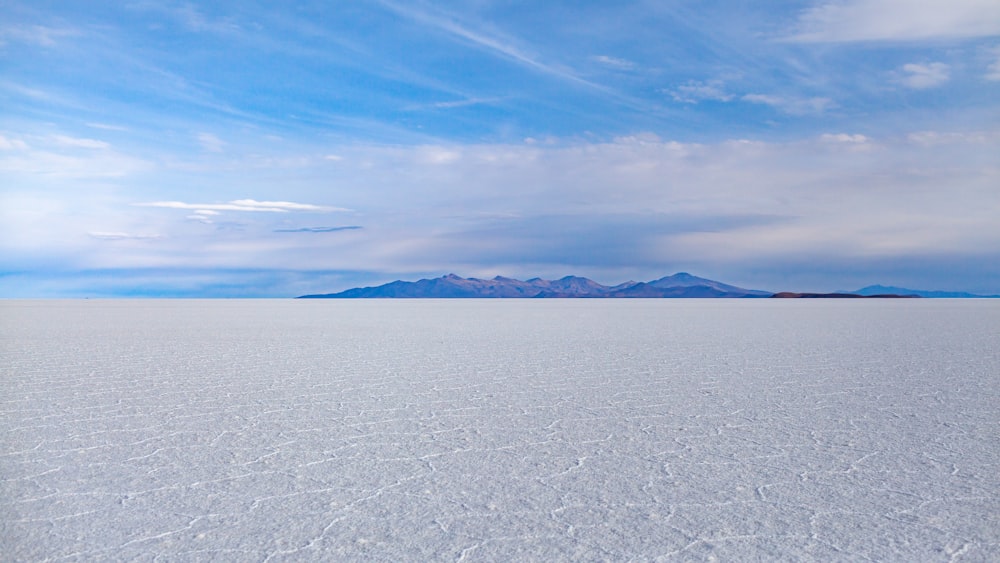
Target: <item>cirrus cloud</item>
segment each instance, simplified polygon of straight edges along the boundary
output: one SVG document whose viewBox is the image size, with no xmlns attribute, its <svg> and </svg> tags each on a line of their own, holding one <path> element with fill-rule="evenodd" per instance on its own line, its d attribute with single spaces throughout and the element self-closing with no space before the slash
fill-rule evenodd
<svg viewBox="0 0 1000 563">
<path fill-rule="evenodd" d="M 360 226 L 351 225 L 353 226 L 325 227 L 307 227 L 287 229 L 276 229 L 272 232 L 281 233 L 326 233 L 362 229 L 362 227 Z"/>
<path fill-rule="evenodd" d="M 273 212 L 278 213 L 284 213 L 296 211 L 311 212 L 342 212 L 351 210 L 344 208 L 280 201 L 258 201 L 251 199 L 231 200 L 226 203 L 189 203 L 178 201 L 162 201 L 138 203 L 132 205 L 143 207 L 152 207 L 191 210 L 198 212 L 215 211 Z M 206 215 L 210 213 L 200 213 Z"/>
<path fill-rule="evenodd" d="M 788 114 L 797 116 L 813 114 L 821 114 L 837 105 L 828 97 L 813 97 L 805 98 L 751 93 L 744 95 L 741 99 L 747 102 L 766 105 Z"/>
<path fill-rule="evenodd" d="M 915 89 L 926 89 L 942 85 L 950 79 L 950 68 L 948 64 L 937 62 L 921 64 L 914 63 L 906 64 L 901 68 L 905 74 L 900 80 L 905 86 Z"/>
<path fill-rule="evenodd" d="M 801 12 L 796 31 L 785 40 L 799 42 L 909 41 L 981 37 L 1000 35 L 1000 4 L 993 0 L 924 0 L 917 2 L 910 0 L 848 0 L 835 2 L 826 2 Z"/>
<path fill-rule="evenodd" d="M 164 235 L 154 234 L 137 234 L 122 232 L 87 232 L 88 236 L 95 239 L 102 240 L 116 241 L 117 240 L 154 240 L 164 238 Z"/>
</svg>

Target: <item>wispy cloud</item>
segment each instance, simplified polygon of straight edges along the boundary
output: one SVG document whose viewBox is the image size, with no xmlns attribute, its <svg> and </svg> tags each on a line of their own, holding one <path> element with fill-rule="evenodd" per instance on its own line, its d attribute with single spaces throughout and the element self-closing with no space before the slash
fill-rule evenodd
<svg viewBox="0 0 1000 563">
<path fill-rule="evenodd" d="M 632 70 L 637 67 L 636 63 L 626 59 L 605 55 L 598 55 L 591 57 L 592 60 L 606 66 L 621 70 Z"/>
<path fill-rule="evenodd" d="M 119 178 L 146 171 L 155 166 L 151 163 L 111 149 L 109 144 L 100 141 L 62 136 L 31 136 L 31 145 L 19 139 L 8 139 L 6 143 L 0 141 L 0 149 L 6 148 L 0 162 L 0 173 L 14 174 L 35 181 L 41 178 L 58 178 L 64 181 L 71 179 L 78 180 L 102 178 Z"/>
<path fill-rule="evenodd" d="M 546 62 L 520 45 L 514 40 L 499 33 L 474 28 L 468 24 L 459 22 L 458 18 L 453 15 L 440 11 L 419 10 L 414 7 L 387 0 L 381 0 L 381 4 L 398 14 L 449 34 L 475 46 L 535 71 L 554 77 L 608 92 L 606 87 L 583 78 L 571 69 L 563 66 Z"/>
<path fill-rule="evenodd" d="M 89 127 L 96 129 L 114 131 L 127 131 L 129 130 L 126 126 L 115 125 L 103 123 L 92 122 L 85 124 Z"/>
<path fill-rule="evenodd" d="M 190 4 L 185 4 L 174 9 L 173 11 L 177 18 L 189 29 L 193 31 L 208 31 L 212 32 L 225 33 L 239 30 L 240 28 L 236 23 L 231 20 L 223 19 L 213 19 L 208 17 L 194 6 Z"/>
<path fill-rule="evenodd" d="M 129 7 L 136 10 L 160 14 L 177 23 L 189 32 L 209 32 L 223 34 L 240 31 L 240 26 L 232 18 L 216 18 L 210 17 L 192 3 L 174 4 L 173 3 L 140 1 L 131 3 Z"/>
<path fill-rule="evenodd" d="M 210 133 L 201 132 L 196 137 L 199 143 L 205 151 L 212 152 L 222 152 L 227 144 L 216 136 Z"/>
<path fill-rule="evenodd" d="M 988 65 L 986 74 L 984 76 L 985 79 L 991 81 L 1000 81 L 1000 45 L 991 49 L 990 51 L 993 57 L 993 61 Z"/>
<path fill-rule="evenodd" d="M 1000 35 L 1000 4 L 994 0 L 924 0 L 917 2 L 910 0 L 848 0 L 833 2 L 828 1 L 803 11 L 798 20 L 797 29 L 785 39 L 790 41 L 805 42 L 908 41 L 941 38 L 964 38 Z"/>
<path fill-rule="evenodd" d="M 121 232 L 89 232 L 88 236 L 95 239 L 112 241 L 121 240 L 154 240 L 164 238 L 164 235 L 154 234 L 136 234 Z"/>
<path fill-rule="evenodd" d="M 497 97 L 474 97 L 458 100 L 433 102 L 424 104 L 412 104 L 405 107 L 404 109 L 412 111 L 414 110 L 437 109 L 452 109 L 473 106 L 494 104 L 503 100 L 505 98 Z"/>
<path fill-rule="evenodd" d="M 103 141 L 86 138 L 79 138 L 62 135 L 54 135 L 53 140 L 60 146 L 91 149 L 106 149 L 110 147 L 109 143 Z"/>
<path fill-rule="evenodd" d="M 348 211 L 348 209 L 342 208 L 281 201 L 258 201 L 250 199 L 241 199 L 223 203 L 202 204 L 198 203 L 189 203 L 178 201 L 163 201 L 140 203 L 133 204 L 136 206 L 191 210 L 198 212 L 224 211 L 267 212 L 285 213 L 297 211 L 310 212 L 321 212 Z M 211 213 L 201 213 L 206 215 Z"/>
<path fill-rule="evenodd" d="M 26 150 L 30 147 L 23 140 L 19 139 L 9 138 L 0 134 L 0 150 Z"/>
<path fill-rule="evenodd" d="M 819 137 L 822 141 L 834 143 L 839 143 L 862 144 L 867 143 L 871 140 L 867 136 L 860 134 L 852 134 L 841 133 L 837 134 L 823 134 Z"/>
<path fill-rule="evenodd" d="M 835 103 L 830 98 L 824 97 L 812 97 L 806 98 L 760 94 L 745 94 L 741 99 L 748 102 L 770 106 L 785 113 L 798 116 L 814 114 L 821 114 L 834 107 Z"/>
<path fill-rule="evenodd" d="M 950 65 L 939 62 L 931 62 L 933 63 L 919 64 L 915 63 L 905 64 L 902 68 L 904 75 L 900 78 L 900 82 L 906 86 L 915 89 L 926 89 L 942 85 L 950 79 Z"/>
<path fill-rule="evenodd" d="M 722 81 L 718 80 L 711 80 L 706 82 L 698 81 L 691 81 L 672 90 L 668 91 L 675 101 L 683 103 L 695 104 L 706 100 L 727 102 L 732 100 L 735 96 L 726 92 Z"/>
<path fill-rule="evenodd" d="M 328 233 L 341 231 L 362 229 L 362 226 L 341 226 L 337 227 L 306 227 L 290 229 L 276 229 L 272 232 L 281 233 Z"/>
<path fill-rule="evenodd" d="M 17 25 L 0 28 L 0 46 L 10 41 L 18 41 L 45 47 L 55 47 L 61 38 L 73 36 L 80 34 L 77 30 L 66 28 L 56 28 L 39 25 Z"/>
</svg>

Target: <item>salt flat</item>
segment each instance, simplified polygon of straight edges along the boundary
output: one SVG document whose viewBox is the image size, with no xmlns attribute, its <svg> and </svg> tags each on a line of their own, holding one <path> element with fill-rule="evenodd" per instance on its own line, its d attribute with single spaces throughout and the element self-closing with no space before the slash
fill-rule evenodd
<svg viewBox="0 0 1000 563">
<path fill-rule="evenodd" d="M 497 560 L 718 560 L 997 561 L 1000 555 L 1000 300 L 763 300 L 0 301 L 0 559 L 6 561 L 83 560 Z"/>
</svg>

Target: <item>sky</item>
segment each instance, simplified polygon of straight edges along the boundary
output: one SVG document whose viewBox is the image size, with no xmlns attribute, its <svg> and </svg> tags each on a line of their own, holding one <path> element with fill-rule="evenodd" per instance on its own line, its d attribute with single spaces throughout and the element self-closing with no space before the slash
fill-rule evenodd
<svg viewBox="0 0 1000 563">
<path fill-rule="evenodd" d="M 127 1 L 6 0 L 0 4 L 0 297 L 286 297 L 454 273 L 468 277 L 588 277 L 607 284 L 650 280 L 682 271 L 750 288 L 778 291 L 848 291 L 872 284 L 1000 294 L 1000 3 L 995 0 L 730 0 L 397 2 Z"/>
</svg>

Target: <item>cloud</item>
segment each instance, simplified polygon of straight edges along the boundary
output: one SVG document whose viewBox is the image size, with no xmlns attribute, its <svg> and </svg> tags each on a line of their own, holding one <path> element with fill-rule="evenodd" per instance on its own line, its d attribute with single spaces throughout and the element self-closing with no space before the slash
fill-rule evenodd
<svg viewBox="0 0 1000 563">
<path fill-rule="evenodd" d="M 19 139 L 13 139 L 0 135 L 0 150 L 26 150 L 30 147 L 23 141 Z"/>
<path fill-rule="evenodd" d="M 690 81 L 686 84 L 680 86 L 669 92 L 676 102 L 695 104 L 706 100 L 727 102 L 733 99 L 734 95 L 724 92 L 722 81 L 716 80 L 711 80 L 706 82 L 696 81 Z"/>
<path fill-rule="evenodd" d="M 0 30 L 0 45 L 5 44 L 8 39 L 41 46 L 46 47 L 53 47 L 57 45 L 59 39 L 79 34 L 76 30 L 63 28 L 56 28 L 39 25 L 19 26 L 10 26 Z"/>
<path fill-rule="evenodd" d="M 591 57 L 591 59 L 606 66 L 621 70 L 631 70 L 635 69 L 637 65 L 633 62 L 625 59 L 606 55 L 598 55 Z"/>
<path fill-rule="evenodd" d="M 432 109 L 449 109 L 466 107 L 480 105 L 494 104 L 505 99 L 501 97 L 484 97 L 480 98 L 469 98 L 458 100 L 433 102 L 429 103 L 407 104 L 403 109 L 407 111 L 414 111 Z"/>
<path fill-rule="evenodd" d="M 501 100 L 503 98 L 493 97 L 488 98 L 470 98 L 462 100 L 439 102 L 431 103 L 431 107 L 439 109 L 446 109 L 470 106 L 475 105 L 491 104 Z"/>
<path fill-rule="evenodd" d="M 456 17 L 442 11 L 430 11 L 417 9 L 411 5 L 387 0 L 380 0 L 381 4 L 397 14 L 447 33 L 479 48 L 537 72 L 592 88 L 603 92 L 611 93 L 606 87 L 586 80 L 569 68 L 544 62 L 538 57 L 519 45 L 514 39 L 483 29 L 475 29 L 464 22 L 460 23 Z"/>
<path fill-rule="evenodd" d="M 52 138 L 58 145 L 77 148 L 98 149 L 106 149 L 110 147 L 110 144 L 106 142 L 87 138 L 78 138 L 61 135 L 56 135 Z"/>
<path fill-rule="evenodd" d="M 326 233 L 343 231 L 348 230 L 357 230 L 363 228 L 360 226 L 341 226 L 337 227 L 306 227 L 291 229 L 276 229 L 272 232 L 281 233 Z"/>
<path fill-rule="evenodd" d="M 833 2 L 828 1 L 804 11 L 799 17 L 796 30 L 785 40 L 796 42 L 905 41 L 983 37 L 1000 35 L 1000 2 L 993 0 L 848 0 Z"/>
<path fill-rule="evenodd" d="M 942 85 L 950 79 L 950 68 L 948 64 L 937 62 L 922 64 L 911 63 L 905 65 L 901 68 L 906 75 L 899 80 L 908 87 L 916 89 L 926 89 Z"/>
<path fill-rule="evenodd" d="M 227 33 L 240 30 L 240 27 L 232 21 L 224 20 L 213 20 L 207 17 L 195 7 L 189 4 L 185 4 L 174 9 L 176 16 L 189 30 L 199 32 L 206 31 L 220 33 Z"/>
<path fill-rule="evenodd" d="M 88 178 L 120 178 L 143 172 L 154 166 L 151 162 L 138 159 L 111 149 L 109 144 L 91 139 L 80 139 L 62 136 L 54 137 L 33 137 L 40 142 L 48 141 L 47 150 L 28 145 L 22 141 L 15 139 L 8 139 L 9 147 L 0 142 L 0 158 L 0 173 L 7 173 L 19 176 L 28 181 L 39 181 L 44 178 L 65 180 L 70 179 L 82 180 Z M 87 149 L 82 151 L 76 149 Z"/>
<path fill-rule="evenodd" d="M 838 134 L 824 134 L 820 137 L 822 141 L 836 143 L 840 143 L 861 144 L 869 142 L 869 138 L 864 135 L 858 134 L 847 134 L 842 133 Z"/>
<path fill-rule="evenodd" d="M 936 134 L 936 146 L 851 132 L 834 132 L 797 142 L 731 141 L 709 144 L 683 143 L 646 135 L 599 143 L 563 142 L 552 145 L 468 145 L 460 147 L 462 157 L 443 168 L 428 161 L 422 148 L 368 148 L 363 158 L 374 163 L 359 182 L 369 186 L 364 215 L 382 225 L 332 259 L 331 267 L 359 267 L 400 271 L 452 270 L 470 272 L 489 267 L 507 275 L 628 270 L 635 265 L 650 273 L 683 266 L 795 262 L 798 268 L 819 256 L 835 256 L 845 262 L 880 257 L 970 253 L 970 249 L 997 248 L 1000 238 L 992 213 L 1000 203 L 996 190 L 997 172 L 983 162 L 999 145 L 990 133 Z M 383 196 L 385 188 L 406 196 L 405 203 Z"/>
<path fill-rule="evenodd" d="M 210 204 L 188 203 L 177 201 L 161 201 L 132 204 L 136 206 L 193 210 L 198 214 L 210 216 L 213 212 L 226 211 L 262 212 L 283 213 L 297 211 L 314 212 L 351 211 L 344 208 L 332 207 L 282 201 L 258 201 L 250 199 L 241 199 L 223 203 Z"/>
<path fill-rule="evenodd" d="M 88 236 L 95 239 L 112 241 L 117 240 L 154 240 L 164 238 L 162 235 L 154 234 L 133 234 L 122 232 L 88 232 Z"/>
<path fill-rule="evenodd" d="M 966 257 L 968 264 L 982 262 L 985 250 L 1000 248 L 1000 229 L 996 224 L 1000 179 L 993 163 L 1000 144 L 1000 131 L 934 130 L 894 137 L 842 126 L 795 141 L 735 140 L 693 143 L 643 133 L 600 142 L 564 137 L 549 144 L 494 143 L 411 146 L 397 144 L 316 146 L 296 178 L 316 178 L 310 185 L 282 185 L 283 200 L 256 199 L 155 201 L 109 212 L 108 201 L 123 194 L 121 189 L 67 191 L 53 204 L 44 198 L 0 200 L 0 245 L 9 264 L 39 256 L 57 256 L 66 268 L 158 267 L 181 268 L 349 269 L 380 273 L 393 279 L 449 272 L 472 274 L 487 270 L 516 277 L 576 274 L 613 280 L 648 279 L 683 269 L 713 277 L 711 272 L 767 269 L 772 279 L 761 287 L 785 289 L 784 275 L 830 264 L 873 264 L 906 259 L 915 264 L 933 255 Z M 335 225 L 300 214 L 334 209 L 307 202 L 319 192 L 363 213 L 365 230 L 339 234 L 334 230 L 362 223 Z M 211 180 L 261 193 L 271 178 L 255 169 L 234 166 Z M 242 229 L 229 228 L 215 217 L 241 213 Z M 150 232 L 163 233 L 163 239 L 148 243 L 123 237 Z M 332 177 L 325 150 L 345 156 Z M 149 175 L 152 180 L 179 186 L 178 177 Z M 95 225 L 105 225 L 108 231 L 80 237 Z M 201 223 L 215 219 L 220 225 L 208 228 Z"/>
<path fill-rule="evenodd" d="M 85 123 L 89 127 L 102 130 L 119 131 L 128 131 L 129 128 L 122 126 L 95 122 Z"/>
<path fill-rule="evenodd" d="M 767 105 L 779 110 L 785 113 L 798 116 L 814 114 L 821 114 L 832 108 L 836 105 L 830 98 L 822 97 L 801 98 L 759 94 L 746 94 L 740 99 L 752 103 Z"/>
<path fill-rule="evenodd" d="M 209 152 L 222 152 L 227 144 L 216 136 L 212 134 L 203 132 L 197 135 L 197 139 L 203 149 Z"/>
<path fill-rule="evenodd" d="M 987 72 L 984 76 L 985 79 L 991 81 L 1000 81 L 1000 45 L 990 50 L 994 58 L 993 62 L 987 66 Z"/>
<path fill-rule="evenodd" d="M 205 32 L 228 35 L 241 31 L 241 27 L 233 20 L 228 18 L 222 19 L 217 19 L 207 16 L 191 3 L 177 4 L 162 2 L 134 2 L 129 4 L 130 9 L 136 9 L 161 14 L 181 25 L 186 31 L 198 33 Z"/>
<path fill-rule="evenodd" d="M 186 216 L 185 218 L 191 221 L 199 222 L 205 224 L 212 224 L 215 222 L 210 218 L 221 214 L 220 212 L 215 210 L 202 209 L 198 209 L 191 215 Z"/>
<path fill-rule="evenodd" d="M 937 146 L 957 145 L 961 146 L 978 145 L 986 146 L 1000 144 L 1000 131 L 945 132 L 937 131 L 921 131 L 909 134 L 906 139 L 912 143 L 926 147 Z"/>
</svg>

